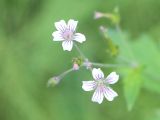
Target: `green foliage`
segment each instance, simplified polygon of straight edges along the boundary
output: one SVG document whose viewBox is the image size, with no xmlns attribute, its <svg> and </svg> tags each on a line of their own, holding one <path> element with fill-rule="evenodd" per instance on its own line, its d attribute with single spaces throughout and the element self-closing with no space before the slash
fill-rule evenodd
<svg viewBox="0 0 160 120">
<path fill-rule="evenodd" d="M 120 31 L 118 27 L 117 31 L 112 31 L 112 30 L 108 32 L 109 35 L 113 40 L 119 47 L 120 51 L 119 52 L 118 61 L 122 61 L 120 63 L 126 62 L 127 60 L 128 67 L 124 69 L 120 69 L 120 72 L 125 75 L 124 76 L 123 80 L 124 86 L 124 92 L 127 103 L 128 109 L 131 110 L 139 94 L 140 90 L 143 86 L 148 89 L 159 93 L 160 89 L 160 87 L 158 87 L 158 84 L 160 84 L 160 78 L 158 75 L 158 73 L 160 69 L 160 56 L 159 51 L 151 37 L 146 36 L 148 35 L 143 35 L 139 38 L 136 40 L 127 40 L 130 39 L 127 34 Z M 148 49 L 144 49 L 144 45 L 146 48 Z M 121 58 L 123 55 L 123 59 Z M 143 85 L 142 83 L 143 81 Z"/>
<path fill-rule="evenodd" d="M 0 0 L 0 9 L 1 13 L 0 22 L 0 103 L 0 120 L 119 120 L 123 119 L 136 120 L 159 120 L 160 97 L 159 62 L 159 54 L 158 45 L 154 45 L 154 40 L 158 44 L 160 28 L 159 25 L 160 14 L 158 14 L 160 6 L 159 1 L 155 0 L 138 0 L 134 1 L 124 0 L 101 0 L 86 0 L 77 1 L 79 0 L 48 0 L 44 1 L 40 0 Z M 64 71 L 72 66 L 72 58 L 78 55 L 73 52 L 68 53 L 63 51 L 60 43 L 52 42 L 51 34 L 55 29 L 53 26 L 55 21 L 62 19 L 68 20 L 69 18 L 73 18 L 79 21 L 78 31 L 85 33 L 87 40 L 84 45 L 79 45 L 82 49 L 89 57 L 92 61 L 112 63 L 108 56 L 110 54 L 105 54 L 106 44 L 103 44 L 102 38 L 99 34 L 97 28 L 101 25 L 106 24 L 107 20 L 93 20 L 93 15 L 94 11 L 110 12 L 117 4 L 119 8 L 121 16 L 121 23 L 123 28 L 129 30 L 130 35 L 138 36 L 144 32 L 147 34 L 135 40 L 124 33 L 122 36 L 113 31 L 112 41 L 110 40 L 108 44 L 109 49 L 113 51 L 112 55 L 123 55 L 121 58 L 117 57 L 117 62 L 129 65 L 124 68 L 118 68 L 120 75 L 120 80 L 114 89 L 118 92 L 119 96 L 112 102 L 105 101 L 101 106 L 91 102 L 90 98 L 92 94 L 83 92 L 81 88 L 81 81 L 91 79 L 91 75 L 89 71 L 77 71 L 70 74 L 63 79 L 59 85 L 53 88 L 47 88 L 46 84 L 49 78 Z M 129 48 L 133 50 L 134 58 L 126 48 L 125 44 L 121 41 L 121 37 L 128 40 Z M 123 56 L 128 58 L 133 66 L 136 61 L 139 69 L 133 68 L 126 62 L 122 61 Z M 125 99 L 123 97 L 124 95 L 130 108 L 134 105 L 132 111 L 128 112 L 125 105 Z M 111 69 L 106 69 L 107 73 Z M 153 35 L 154 39 L 149 36 Z M 120 46 L 118 42 L 122 42 Z M 141 93 L 137 92 L 141 89 Z M 116 17 L 116 22 L 119 21 Z"/>
<path fill-rule="evenodd" d="M 144 83 L 144 87 L 147 87 L 145 88 L 158 92 L 156 93 L 160 93 L 160 87 L 158 87 L 158 84 L 160 84 L 160 78 L 158 74 L 159 74 L 160 68 L 160 51 L 156 45 L 151 38 L 145 35 L 142 36 L 142 37 L 137 40 L 138 41 L 140 41 L 134 44 L 134 47 L 133 47 L 137 57 L 138 61 L 145 66 L 144 77 L 145 81 Z M 148 49 L 142 49 L 144 45 Z"/>
<path fill-rule="evenodd" d="M 112 57 L 117 56 L 119 51 L 118 50 L 118 46 L 114 44 L 112 40 L 109 38 L 107 40 L 107 53 L 111 55 Z"/>
<path fill-rule="evenodd" d="M 135 102 L 139 94 L 143 80 L 142 75 L 142 68 L 140 67 L 132 69 L 125 69 L 125 75 L 123 81 L 124 88 L 124 92 L 128 108 L 128 110 L 131 110 L 132 109 Z"/>
</svg>

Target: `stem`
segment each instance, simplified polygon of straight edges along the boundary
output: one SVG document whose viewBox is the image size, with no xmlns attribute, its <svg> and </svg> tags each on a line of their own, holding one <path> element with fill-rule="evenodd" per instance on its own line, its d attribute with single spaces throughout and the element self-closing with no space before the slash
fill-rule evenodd
<svg viewBox="0 0 160 120">
<path fill-rule="evenodd" d="M 80 49 L 76 44 L 75 42 L 74 45 L 75 47 L 79 53 L 84 59 L 84 60 L 87 59 L 83 53 Z"/>
<path fill-rule="evenodd" d="M 49 79 L 47 84 L 48 88 L 50 85 L 57 85 L 61 80 L 61 79 L 69 73 L 73 71 L 75 69 L 72 68 L 70 69 L 69 69 L 58 76 L 55 76 Z"/>
<path fill-rule="evenodd" d="M 126 65 L 114 64 L 106 64 L 93 62 L 88 61 L 84 61 L 83 66 L 87 67 L 87 69 L 90 68 L 92 69 L 93 66 L 100 67 L 111 68 L 120 67 L 124 67 Z"/>
<path fill-rule="evenodd" d="M 120 67 L 124 65 L 113 64 L 109 64 L 97 63 L 91 62 L 91 63 L 93 66 L 102 67 L 110 68 L 115 67 Z"/>
<path fill-rule="evenodd" d="M 69 73 L 73 71 L 73 68 L 71 68 L 69 69 L 58 76 L 56 76 L 60 79 L 61 79 Z"/>
<path fill-rule="evenodd" d="M 128 64 L 132 63 L 130 62 L 132 61 L 124 57 L 119 55 L 118 58 L 120 60 Z"/>
</svg>

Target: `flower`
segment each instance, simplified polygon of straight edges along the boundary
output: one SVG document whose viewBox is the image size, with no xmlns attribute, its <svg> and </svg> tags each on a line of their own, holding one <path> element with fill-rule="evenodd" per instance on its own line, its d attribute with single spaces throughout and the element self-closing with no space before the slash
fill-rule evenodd
<svg viewBox="0 0 160 120">
<path fill-rule="evenodd" d="M 55 22 L 55 26 L 57 30 L 58 31 L 56 31 L 52 33 L 53 39 L 53 41 L 62 41 L 62 45 L 64 51 L 65 50 L 71 51 L 73 46 L 73 40 L 78 42 L 81 43 L 85 41 L 86 39 L 84 35 L 80 33 L 76 33 L 76 28 L 78 23 L 79 22 L 72 19 L 70 19 L 66 25 L 66 22 L 63 20 L 61 20 L 57 22 Z"/>
<path fill-rule="evenodd" d="M 82 84 L 83 82 L 82 88 L 84 91 L 88 91 L 95 90 L 95 91 L 92 97 L 92 101 L 95 102 L 99 103 L 100 105 L 102 102 L 104 97 L 109 101 L 111 101 L 117 96 L 119 95 L 110 87 L 108 86 L 111 84 L 113 84 L 117 82 L 119 78 L 119 75 L 116 74 L 116 72 L 113 72 L 109 74 L 106 78 L 104 78 L 104 74 L 99 67 L 98 69 L 94 68 L 93 67 L 92 73 L 92 77 L 93 75 L 94 80 L 90 81 L 83 81 Z"/>
</svg>

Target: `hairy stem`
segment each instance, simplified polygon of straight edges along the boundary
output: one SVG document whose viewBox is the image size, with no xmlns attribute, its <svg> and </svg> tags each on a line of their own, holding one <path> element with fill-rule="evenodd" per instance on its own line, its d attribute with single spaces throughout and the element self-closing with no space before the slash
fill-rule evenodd
<svg viewBox="0 0 160 120">
<path fill-rule="evenodd" d="M 60 78 L 58 79 L 61 79 L 69 73 L 73 71 L 73 68 L 71 68 L 67 70 L 58 76 L 56 76 Z"/>
<path fill-rule="evenodd" d="M 76 49 L 79 53 L 81 56 L 81 58 L 82 56 L 85 61 L 87 59 L 83 53 L 80 49 L 76 44 L 75 42 L 74 45 Z"/>
<path fill-rule="evenodd" d="M 115 67 L 121 67 L 123 65 L 113 64 L 109 64 L 97 63 L 93 62 L 91 63 L 93 66 L 102 67 L 110 68 Z"/>
</svg>

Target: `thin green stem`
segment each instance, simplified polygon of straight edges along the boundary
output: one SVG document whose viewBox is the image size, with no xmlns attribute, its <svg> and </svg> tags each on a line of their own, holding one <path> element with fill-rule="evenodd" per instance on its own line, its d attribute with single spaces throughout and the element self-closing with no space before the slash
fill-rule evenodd
<svg viewBox="0 0 160 120">
<path fill-rule="evenodd" d="M 82 57 L 85 59 L 83 60 L 87 59 L 83 53 L 80 49 L 76 44 L 75 42 L 74 45 L 76 49 L 79 53 L 81 56 Z"/>
<path fill-rule="evenodd" d="M 67 70 L 58 76 L 54 76 L 48 80 L 47 87 L 48 85 L 48 87 L 52 85 L 53 87 L 53 85 L 57 85 L 62 79 L 64 77 L 75 69 L 71 68 Z"/>
<path fill-rule="evenodd" d="M 88 68 L 92 68 L 93 66 L 98 67 L 112 68 L 119 67 L 125 67 L 127 65 L 119 64 L 106 64 L 93 62 L 88 61 L 84 61 L 83 66 L 84 66 Z"/>
<path fill-rule="evenodd" d="M 69 73 L 73 71 L 73 68 L 71 68 L 67 70 L 58 76 L 56 76 L 60 79 L 61 79 Z"/>
<path fill-rule="evenodd" d="M 92 62 L 91 63 L 93 66 L 102 67 L 110 68 L 121 67 L 125 65 L 113 64 L 108 64 L 98 63 Z"/>
<path fill-rule="evenodd" d="M 123 56 L 120 56 L 119 54 L 118 59 L 128 64 L 132 63 L 130 62 L 132 61 L 128 59 Z"/>
</svg>

